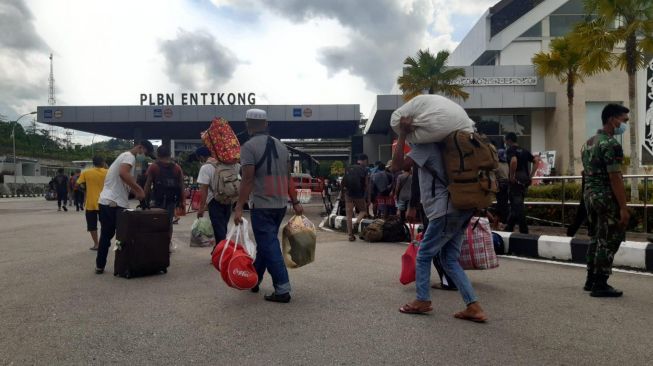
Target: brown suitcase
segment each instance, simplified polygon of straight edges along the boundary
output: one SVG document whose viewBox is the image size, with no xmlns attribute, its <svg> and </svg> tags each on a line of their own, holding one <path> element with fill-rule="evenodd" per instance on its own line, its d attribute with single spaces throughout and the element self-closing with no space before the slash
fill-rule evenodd
<svg viewBox="0 0 653 366">
<path fill-rule="evenodd" d="M 160 209 L 153 209 L 149 210 L 125 210 L 118 213 L 117 226 L 117 244 L 118 248 L 115 252 L 114 275 L 127 278 L 167 272 L 170 262 L 170 224 L 166 210 Z"/>
</svg>

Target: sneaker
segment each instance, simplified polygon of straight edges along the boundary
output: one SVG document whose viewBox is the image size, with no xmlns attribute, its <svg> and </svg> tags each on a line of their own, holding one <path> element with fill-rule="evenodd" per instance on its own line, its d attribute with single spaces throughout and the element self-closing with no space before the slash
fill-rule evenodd
<svg viewBox="0 0 653 366">
<path fill-rule="evenodd" d="M 105 269 L 97 268 L 95 270 L 95 274 L 103 274 L 104 270 Z"/>
<path fill-rule="evenodd" d="M 269 295 L 265 295 L 264 298 L 266 301 L 284 303 L 288 303 L 291 299 L 291 295 L 288 293 L 282 294 L 278 294 L 274 293 Z"/>
<path fill-rule="evenodd" d="M 63 206 L 63 210 L 67 212 L 68 210 L 66 206 Z"/>
</svg>

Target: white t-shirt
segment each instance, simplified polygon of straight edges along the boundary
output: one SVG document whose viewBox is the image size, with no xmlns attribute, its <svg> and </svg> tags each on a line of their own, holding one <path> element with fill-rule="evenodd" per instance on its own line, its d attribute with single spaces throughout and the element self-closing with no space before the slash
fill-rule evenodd
<svg viewBox="0 0 653 366">
<path fill-rule="evenodd" d="M 122 180 L 120 176 L 120 166 L 123 164 L 127 164 L 131 166 L 131 175 L 134 176 L 135 166 L 135 156 L 130 152 L 124 152 L 117 157 L 108 170 L 105 180 L 103 189 L 100 195 L 99 203 L 103 205 L 110 205 L 111 201 L 115 202 L 118 207 L 127 208 L 129 207 L 128 198 L 130 189 Z"/>
<path fill-rule="evenodd" d="M 215 167 L 211 164 L 206 163 L 201 166 L 198 175 L 197 182 L 202 185 L 209 185 L 209 190 L 208 188 L 206 203 L 209 204 L 214 197 L 213 192 L 210 186 L 212 178 L 215 173 Z"/>
</svg>

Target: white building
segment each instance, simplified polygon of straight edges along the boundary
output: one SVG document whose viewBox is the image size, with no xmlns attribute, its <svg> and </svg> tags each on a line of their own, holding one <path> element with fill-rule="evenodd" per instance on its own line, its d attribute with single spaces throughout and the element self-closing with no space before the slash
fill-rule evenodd
<svg viewBox="0 0 653 366">
<path fill-rule="evenodd" d="M 556 151 L 556 169 L 558 173 L 566 172 L 569 163 L 568 134 L 568 114 L 566 86 L 553 78 L 542 79 L 537 76 L 531 61 L 533 56 L 540 51 L 548 51 L 551 39 L 567 34 L 576 24 L 585 18 L 582 0 L 502 0 L 486 11 L 450 56 L 449 66 L 464 67 L 467 76 L 461 81 L 470 95 L 469 100 L 459 102 L 476 122 L 479 130 L 499 141 L 506 132 L 514 132 L 520 135 L 520 143 L 533 151 Z M 600 112 L 607 103 L 620 103 L 628 106 L 628 80 L 625 71 L 615 70 L 588 79 L 576 85 L 574 111 L 574 156 L 577 173 L 582 169 L 580 162 L 580 149 L 583 143 L 601 127 Z M 387 128 L 390 112 L 404 103 L 400 95 L 377 96 L 377 102 L 366 127 L 365 149 L 372 160 L 389 158 L 391 138 Z M 641 70 L 638 74 L 638 110 L 639 142 L 642 147 L 640 155 L 644 164 L 653 164 L 653 143 L 643 137 L 651 135 L 645 122 L 647 106 L 653 106 L 653 101 L 647 99 L 647 70 Z M 624 150 L 627 156 L 631 152 L 627 133 L 623 136 Z M 374 145 L 389 146 L 374 151 Z M 652 62 L 649 79 L 653 79 L 653 66 Z M 648 118 L 653 121 L 653 108 Z"/>
</svg>

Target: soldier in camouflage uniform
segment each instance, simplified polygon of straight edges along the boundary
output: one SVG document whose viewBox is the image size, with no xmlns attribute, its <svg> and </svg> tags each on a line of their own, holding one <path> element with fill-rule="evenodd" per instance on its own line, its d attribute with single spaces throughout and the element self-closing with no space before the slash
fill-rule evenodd
<svg viewBox="0 0 653 366">
<path fill-rule="evenodd" d="M 604 109 L 602 113 L 603 128 L 587 141 L 582 149 L 582 159 L 585 175 L 584 197 L 591 229 L 591 240 L 587 255 L 587 279 L 583 290 L 591 291 L 590 295 L 594 297 L 617 297 L 622 295 L 621 291 L 615 289 L 606 283 L 609 278 L 614 257 L 625 237 L 625 229 L 630 216 L 626 206 L 626 197 L 621 170 L 623 159 L 623 151 L 621 146 L 613 136 L 623 134 L 627 126 L 629 110 L 621 105 L 609 104 Z"/>
</svg>

